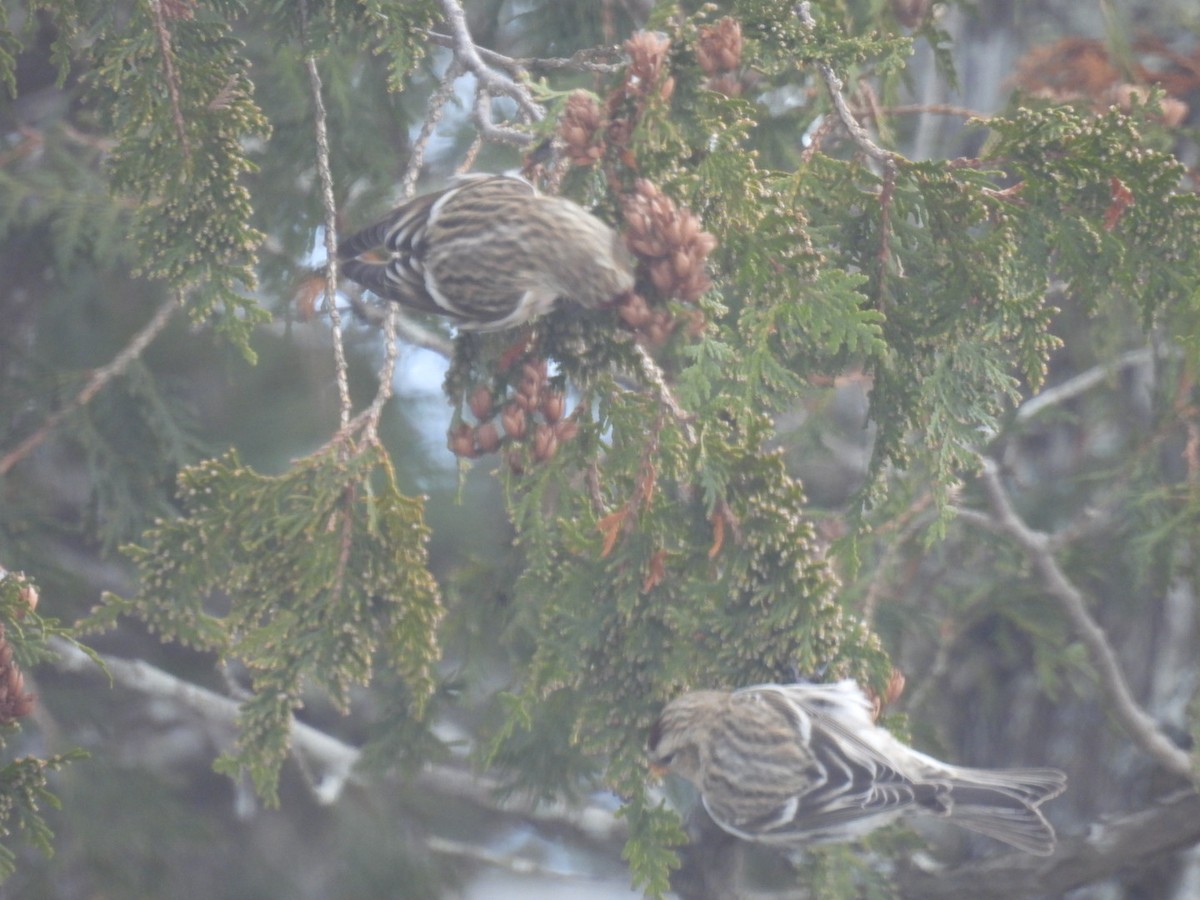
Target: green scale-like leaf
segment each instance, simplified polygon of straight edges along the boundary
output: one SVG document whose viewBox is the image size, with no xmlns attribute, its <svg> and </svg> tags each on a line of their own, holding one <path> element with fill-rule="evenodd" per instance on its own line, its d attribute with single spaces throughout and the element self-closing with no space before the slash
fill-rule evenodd
<svg viewBox="0 0 1200 900">
<path fill-rule="evenodd" d="M 346 706 L 350 685 L 368 681 L 376 658 L 403 676 L 410 692 L 412 713 L 418 717 L 434 686 L 431 666 L 437 656 L 436 627 L 442 613 L 438 592 L 427 569 L 421 504 L 396 492 L 389 463 L 380 449 L 372 447 L 343 461 L 332 450 L 302 461 L 281 476 L 263 476 L 241 465 L 235 454 L 198 464 L 180 475 L 181 518 L 160 522 L 146 533 L 142 546 L 126 548 L 141 574 L 141 590 L 132 599 L 109 596 L 90 621 L 93 626 L 111 625 L 120 614 L 136 615 L 165 637 L 241 660 L 251 671 L 255 695 L 245 706 L 239 752 L 224 765 L 248 765 L 260 790 L 271 796 L 286 743 L 291 711 L 300 704 L 300 691 L 308 683 L 325 688 L 339 706 Z"/>
</svg>

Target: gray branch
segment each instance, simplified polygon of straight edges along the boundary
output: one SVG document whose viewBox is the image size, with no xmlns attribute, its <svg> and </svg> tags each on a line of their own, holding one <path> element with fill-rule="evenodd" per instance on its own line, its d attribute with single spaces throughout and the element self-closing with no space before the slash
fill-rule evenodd
<svg viewBox="0 0 1200 900">
<path fill-rule="evenodd" d="M 609 844 L 625 839 L 626 824 L 600 804 L 538 803 L 534 798 L 518 794 L 500 797 L 501 782 L 495 778 L 473 773 L 465 765 L 428 764 L 412 780 L 417 788 L 439 795 L 465 800 L 482 808 L 555 827 L 566 827 L 594 843 Z M 234 732 L 240 705 L 235 700 L 181 679 L 144 661 L 100 655 L 103 671 L 94 659 L 75 645 L 60 639 L 51 639 L 50 646 L 58 654 L 54 663 L 59 670 L 100 677 L 106 672 L 114 684 L 147 696 L 168 700 L 197 714 L 205 723 Z M 358 749 L 293 718 L 290 735 L 292 752 L 301 756 L 314 775 L 312 782 L 315 797 L 324 804 L 336 803 L 349 783 L 369 787 L 367 780 L 355 770 L 361 755 Z"/>
<path fill-rule="evenodd" d="M 1165 797 L 1146 809 L 1093 824 L 1082 837 L 1060 838 L 1053 857 L 1038 857 L 1025 854 L 1007 854 L 947 871 L 929 872 L 912 869 L 900 874 L 897 879 L 902 896 L 930 900 L 957 900 L 966 896 L 974 900 L 1008 900 L 1015 897 L 1063 896 L 1075 888 L 1115 876 L 1123 869 L 1140 867 L 1156 856 L 1194 846 L 1200 839 L 1200 794 L 1187 789 Z"/>
<path fill-rule="evenodd" d="M 1030 529 L 1018 516 L 1001 482 L 997 463 L 985 457 L 982 461 L 982 479 L 991 507 L 991 523 L 988 527 L 1006 534 L 1021 547 L 1049 593 L 1059 604 L 1085 646 L 1115 715 L 1138 745 L 1166 770 L 1189 780 L 1193 777 L 1190 757 L 1165 735 L 1151 716 L 1138 705 L 1126 680 L 1115 652 L 1103 630 L 1089 612 L 1087 598 L 1062 570 L 1053 556 L 1054 543 L 1049 535 Z M 965 518 L 980 524 L 981 515 L 976 513 Z"/>
</svg>

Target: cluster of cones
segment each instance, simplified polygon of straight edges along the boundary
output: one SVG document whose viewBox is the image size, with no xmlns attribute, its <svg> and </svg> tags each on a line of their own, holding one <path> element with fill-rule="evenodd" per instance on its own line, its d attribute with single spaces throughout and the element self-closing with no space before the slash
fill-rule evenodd
<svg viewBox="0 0 1200 900">
<path fill-rule="evenodd" d="M 744 85 L 739 72 L 743 50 L 743 40 L 740 23 L 731 17 L 724 17 L 712 25 L 700 28 L 696 48 L 697 61 L 708 77 L 705 83 L 706 88 L 732 97 L 741 95 Z"/>
<path fill-rule="evenodd" d="M 565 418 L 565 398 L 563 393 L 550 385 L 545 361 L 528 361 L 523 364 L 520 379 L 511 398 L 501 406 L 490 388 L 479 384 L 471 394 L 468 405 L 476 423 L 461 422 L 450 429 L 447 446 L 457 457 L 474 458 L 506 448 L 506 459 L 512 471 L 523 471 L 527 459 L 535 463 L 542 463 L 554 457 L 560 445 L 574 438 L 579 430 L 574 418 Z"/>
<path fill-rule="evenodd" d="M 617 314 L 634 332 L 638 341 L 650 347 L 661 345 L 680 324 L 665 302 L 674 299 L 692 305 L 712 285 L 706 270 L 707 255 L 718 245 L 714 236 L 704 231 L 698 218 L 690 210 L 680 207 L 647 178 L 636 178 L 632 190 L 621 195 L 625 244 L 640 260 L 639 282 L 652 284 L 655 296 L 650 302 L 640 293 L 631 293 L 617 300 Z M 576 165 L 592 165 L 612 156 L 631 171 L 637 168 L 629 143 L 638 121 L 651 101 L 668 102 L 676 84 L 667 64 L 671 40 L 665 36 L 641 31 L 630 38 L 623 47 L 631 60 L 622 81 L 610 94 L 603 108 L 593 95 L 580 89 L 569 96 L 558 128 L 569 160 Z M 725 18 L 710 28 L 701 30 L 699 55 L 709 62 L 702 64 L 709 74 L 728 71 L 741 63 L 741 31 L 735 20 Z M 703 317 L 693 309 L 687 313 L 688 331 L 697 332 L 703 328 Z"/>
</svg>

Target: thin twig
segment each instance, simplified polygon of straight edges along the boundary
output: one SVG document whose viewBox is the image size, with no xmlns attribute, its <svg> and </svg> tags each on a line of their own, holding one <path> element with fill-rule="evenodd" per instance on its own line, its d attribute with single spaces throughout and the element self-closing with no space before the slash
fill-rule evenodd
<svg viewBox="0 0 1200 900">
<path fill-rule="evenodd" d="M 686 412 L 679 404 L 666 381 L 664 373 L 642 344 L 634 342 L 634 348 L 642 366 L 645 379 L 653 386 L 660 402 L 678 423 L 682 426 L 684 435 L 689 444 L 696 444 L 696 437 L 692 422 L 693 416 Z"/>
<path fill-rule="evenodd" d="M 884 298 L 883 281 L 886 274 L 890 253 L 890 208 L 896 182 L 897 167 L 903 157 L 876 144 L 852 112 L 844 95 L 844 85 L 832 66 L 818 61 L 817 65 L 838 118 L 860 150 L 883 167 L 882 188 L 879 197 L 881 214 L 880 229 L 880 246 L 877 253 L 879 264 L 879 296 Z M 797 7 L 802 23 L 809 29 L 815 29 L 816 23 L 812 15 L 810 2 L 806 0 Z"/>
<path fill-rule="evenodd" d="M 1115 373 L 1128 368 L 1150 364 L 1156 359 L 1155 348 L 1143 348 L 1128 352 L 1109 362 L 1091 368 L 1051 388 L 1045 389 L 1021 405 L 1016 411 L 1015 419 L 1018 423 L 1028 421 L 1049 407 L 1062 404 L 1090 390 L 1104 381 Z"/>
<path fill-rule="evenodd" d="M 622 52 L 616 48 L 585 48 L 566 58 L 509 57 L 489 49 L 477 46 L 476 50 L 483 61 L 493 66 L 501 67 L 518 77 L 527 72 L 574 71 L 607 74 L 621 70 L 625 64 L 618 60 Z M 441 46 L 453 49 L 455 45 L 453 36 L 429 30 L 427 34 L 433 42 Z M 617 58 L 618 61 L 608 62 L 603 60 Z"/>
<path fill-rule="evenodd" d="M 411 149 L 408 162 L 401 183 L 401 196 L 404 201 L 413 196 L 417 180 L 423 165 L 425 151 L 443 114 L 446 103 L 454 94 L 454 83 L 465 71 L 460 61 L 456 57 L 448 67 L 437 90 L 429 99 L 421 130 Z"/>
<path fill-rule="evenodd" d="M 326 252 L 325 305 L 332 330 L 336 380 L 339 394 L 340 422 L 343 431 L 349 422 L 352 406 L 348 383 L 348 369 L 343 341 L 340 314 L 337 305 L 337 249 L 336 206 L 333 191 L 333 184 L 329 161 L 330 152 L 326 124 L 327 116 L 322 94 L 322 84 L 315 57 L 307 56 L 305 62 L 308 72 L 313 105 L 318 172 L 321 184 L 325 231 L 324 240 Z M 306 2 L 300 6 L 302 29 L 307 30 Z"/>
<path fill-rule="evenodd" d="M 840 78 L 828 63 L 819 62 L 817 66 L 826 86 L 837 115 L 855 143 L 862 151 L 889 170 L 893 169 L 902 158 L 899 154 L 883 149 L 877 145 L 851 111 L 843 93 L 844 86 Z M 811 12 L 811 4 L 807 0 L 799 5 L 798 10 L 802 22 L 808 29 L 815 29 L 816 23 Z"/>
<path fill-rule="evenodd" d="M 138 358 L 149 344 L 165 327 L 176 310 L 182 306 L 182 297 L 175 295 L 164 301 L 152 317 L 134 336 L 130 341 L 109 363 L 94 370 L 87 382 L 74 399 L 47 417 L 36 430 L 0 459 L 0 478 L 4 475 L 17 463 L 42 443 L 64 419 L 91 401 L 93 397 L 115 377 L 123 372 L 134 359 Z"/>
<path fill-rule="evenodd" d="M 164 79 L 166 83 L 173 121 L 184 157 L 190 160 L 191 150 L 181 105 L 178 77 L 174 67 L 173 52 L 170 33 L 162 7 L 161 0 L 153 0 L 151 7 L 155 22 L 155 29 L 162 61 Z"/>
<path fill-rule="evenodd" d="M 891 106 L 878 106 L 872 103 L 868 108 L 852 111 L 856 117 L 876 119 L 883 116 L 892 116 L 920 114 L 941 115 L 975 119 L 986 122 L 992 117 L 967 107 L 956 106 L 949 104 L 906 104 Z"/>
<path fill-rule="evenodd" d="M 517 146 L 524 146 L 532 143 L 533 139 L 532 135 L 519 130 L 496 124 L 492 117 L 492 94 L 486 87 L 479 85 L 476 92 L 473 119 L 481 137 L 499 143 L 505 143 Z"/>
<path fill-rule="evenodd" d="M 478 845 L 448 839 L 434 835 L 428 835 L 423 839 L 427 849 L 438 854 L 465 860 L 472 863 L 481 863 L 506 870 L 520 875 L 559 880 L 580 880 L 586 877 L 571 871 L 551 868 L 533 860 L 512 853 L 495 851 Z"/>
<path fill-rule="evenodd" d="M 989 500 L 993 523 L 1020 546 L 1050 594 L 1059 604 L 1085 646 L 1115 715 L 1138 745 L 1165 769 L 1184 778 L 1192 778 L 1190 757 L 1165 735 L 1151 716 L 1138 705 L 1126 680 L 1115 652 L 1103 630 L 1087 610 L 1087 599 L 1079 588 L 1074 585 L 1059 566 L 1052 553 L 1049 535 L 1029 529 L 1017 514 L 1000 479 L 999 468 L 993 460 L 983 457 L 982 462 L 982 481 Z M 978 515 L 971 515 L 970 521 L 978 521 Z"/>
<path fill-rule="evenodd" d="M 400 318 L 399 305 L 389 302 L 383 325 L 385 354 L 385 361 L 379 376 L 379 386 L 375 396 L 364 415 L 363 433 L 365 440 L 373 443 L 378 440 L 378 426 L 384 406 L 392 394 L 395 368 L 398 357 L 397 324 Z"/>
</svg>

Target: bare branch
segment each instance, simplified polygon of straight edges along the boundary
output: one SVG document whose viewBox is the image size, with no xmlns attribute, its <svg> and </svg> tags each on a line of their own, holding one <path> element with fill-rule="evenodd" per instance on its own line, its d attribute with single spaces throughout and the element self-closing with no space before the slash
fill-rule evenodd
<svg viewBox="0 0 1200 900">
<path fill-rule="evenodd" d="M 342 334 L 340 315 L 337 305 L 337 244 L 336 211 L 329 157 L 329 146 L 326 124 L 327 116 L 322 94 L 322 84 L 315 57 L 309 56 L 305 60 L 313 102 L 318 171 L 321 183 L 324 214 L 324 240 L 327 257 L 325 265 L 325 308 L 328 314 L 333 335 L 336 380 L 339 393 L 340 423 L 343 431 L 349 422 L 352 406 L 348 383 L 348 370 Z M 306 4 L 300 6 L 302 27 L 307 27 Z"/>
<path fill-rule="evenodd" d="M 492 95 L 487 88 L 480 86 L 477 90 L 473 115 L 473 119 L 481 136 L 485 139 L 500 143 L 506 143 L 518 146 L 524 146 L 530 144 L 533 139 L 528 133 L 496 124 L 492 117 Z"/>
<path fill-rule="evenodd" d="M 421 130 L 412 147 L 404 175 L 401 182 L 401 197 L 406 200 L 413 196 L 423 163 L 425 151 L 442 116 L 446 103 L 454 93 L 454 82 L 465 71 L 456 57 L 448 67 L 437 90 L 429 99 Z"/>
<path fill-rule="evenodd" d="M 938 104 L 906 104 L 891 106 L 879 106 L 872 104 L 866 109 L 852 111 L 856 117 L 875 118 L 886 116 L 911 115 L 942 115 L 987 121 L 992 117 L 988 115 L 969 108 L 948 104 Z"/>
<path fill-rule="evenodd" d="M 861 150 L 884 167 L 885 171 L 892 171 L 902 158 L 899 154 L 883 149 L 877 145 L 851 111 L 843 94 L 844 86 L 840 78 L 828 63 L 818 63 L 818 69 L 825 83 L 838 118 L 849 133 L 852 139 Z M 815 29 L 816 23 L 811 12 L 811 3 L 806 1 L 799 5 L 798 12 L 802 22 L 808 29 Z"/>
<path fill-rule="evenodd" d="M 476 845 L 451 840 L 434 835 L 427 835 L 424 842 L 429 851 L 474 863 L 481 863 L 504 869 L 520 875 L 528 875 L 559 880 L 576 880 L 580 878 L 579 874 L 570 871 L 551 868 L 527 858 L 510 853 L 499 852 Z"/>
<path fill-rule="evenodd" d="M 1092 389 L 1114 374 L 1127 368 L 1152 364 L 1157 354 L 1153 348 L 1145 348 L 1128 352 L 1107 363 L 1093 367 L 1053 387 L 1042 391 L 1025 402 L 1016 410 L 1015 421 L 1022 422 L 1030 420 L 1049 407 L 1062 404 Z"/>
<path fill-rule="evenodd" d="M 692 422 L 693 416 L 684 410 L 679 404 L 667 383 L 663 372 L 642 344 L 634 342 L 634 348 L 642 367 L 645 380 L 654 388 L 660 402 L 677 422 L 682 426 L 684 434 L 689 444 L 695 444 L 696 437 Z"/>
<path fill-rule="evenodd" d="M 416 787 L 444 796 L 465 800 L 492 811 L 571 830 L 592 841 L 608 844 L 624 839 L 626 824 L 600 804 L 569 805 L 562 803 L 540 803 L 534 798 L 516 794 L 502 798 L 498 794 L 503 784 L 497 779 L 474 774 L 463 765 L 429 764 L 414 777 Z M 70 642 L 52 637 L 49 644 L 57 654 L 54 663 L 60 670 L 89 675 L 108 675 L 116 685 L 156 698 L 167 699 L 197 714 L 207 724 L 234 730 L 240 706 L 239 702 L 180 679 L 144 661 L 100 655 L 103 671 L 89 655 Z M 328 805 L 338 800 L 347 785 L 369 786 L 366 779 L 355 770 L 361 755 L 360 750 L 293 718 L 290 735 L 293 752 L 301 754 L 315 773 L 312 781 L 317 800 Z"/>
<path fill-rule="evenodd" d="M 130 341 L 109 363 L 94 370 L 87 382 L 74 399 L 47 417 L 36 430 L 0 459 L 0 478 L 4 475 L 17 463 L 44 442 L 63 420 L 84 406 L 115 377 L 123 372 L 163 330 L 176 310 L 182 306 L 182 296 L 175 295 L 170 297 L 161 304 L 152 317 L 134 336 Z"/>
<path fill-rule="evenodd" d="M 982 461 L 982 480 L 991 506 L 993 523 L 1021 547 L 1051 596 L 1058 602 L 1085 646 L 1115 715 L 1138 745 L 1167 771 L 1191 780 L 1192 770 L 1189 755 L 1173 743 L 1134 699 L 1116 655 L 1103 630 L 1087 610 L 1087 598 L 1069 579 L 1054 559 L 1050 536 L 1028 528 L 1016 513 L 1001 482 L 998 467 L 994 461 L 985 457 Z M 972 514 L 968 519 L 978 522 L 978 514 Z"/>
<path fill-rule="evenodd" d="M 490 65 L 504 68 L 517 78 L 527 71 L 539 72 L 560 71 L 570 71 L 609 74 L 620 70 L 624 64 L 620 59 L 621 51 L 616 48 L 585 48 L 566 58 L 509 57 L 491 50 L 477 46 L 476 50 L 483 61 Z M 441 46 L 453 49 L 455 45 L 452 36 L 431 30 L 426 32 L 432 41 Z"/>
<path fill-rule="evenodd" d="M 1052 857 L 1038 857 L 1025 854 L 1007 854 L 947 871 L 926 872 L 908 869 L 897 877 L 901 895 L 929 900 L 956 900 L 965 896 L 977 900 L 1006 900 L 1013 897 L 1063 896 L 1076 888 L 1109 878 L 1126 869 L 1137 869 L 1159 855 L 1193 846 L 1200 840 L 1200 795 L 1189 789 L 1165 797 L 1146 809 L 1091 825 L 1081 837 L 1061 838 Z"/>
<path fill-rule="evenodd" d="M 440 0 L 453 43 L 453 51 L 458 62 L 476 77 L 482 91 L 490 97 L 500 95 L 509 97 L 515 101 L 527 119 L 533 121 L 540 121 L 545 115 L 543 108 L 535 101 L 527 88 L 509 76 L 485 63 L 472 39 L 467 26 L 465 13 L 458 0 Z"/>
</svg>

